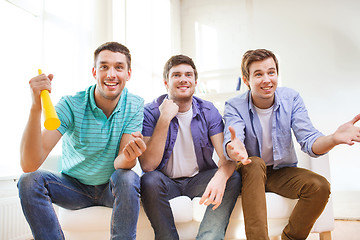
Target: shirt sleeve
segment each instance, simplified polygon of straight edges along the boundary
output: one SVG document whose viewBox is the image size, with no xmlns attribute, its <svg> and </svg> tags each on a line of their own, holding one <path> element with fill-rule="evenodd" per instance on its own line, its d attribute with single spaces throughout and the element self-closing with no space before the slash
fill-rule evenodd
<svg viewBox="0 0 360 240">
<path fill-rule="evenodd" d="M 312 146 L 318 137 L 323 136 L 323 134 L 314 127 L 308 115 L 308 113 L 304 103 L 300 95 L 297 93 L 294 98 L 294 103 L 292 113 L 291 122 L 291 126 L 293 130 L 295 136 L 303 151 L 307 153 L 312 157 L 316 157 L 320 156 L 312 152 Z"/>
<path fill-rule="evenodd" d="M 215 106 L 211 103 L 210 103 L 211 105 L 207 119 L 210 121 L 208 121 L 209 127 L 209 136 L 213 136 L 224 131 L 224 125 L 223 120 L 221 115 Z"/>
<path fill-rule="evenodd" d="M 231 160 L 227 153 L 226 148 L 227 143 L 231 141 L 231 135 L 229 130 L 229 126 L 231 126 L 235 129 L 236 133 L 236 137 L 241 141 L 244 142 L 245 136 L 245 130 L 244 132 L 245 127 L 245 123 L 242 116 L 241 115 L 237 109 L 233 104 L 229 102 L 225 102 L 224 117 L 225 124 L 224 135 L 224 139 L 223 146 L 224 154 L 227 159 L 227 160 Z"/>
<path fill-rule="evenodd" d="M 144 114 L 144 101 L 142 98 L 137 104 L 137 106 L 133 115 L 129 121 L 127 126 L 125 130 L 124 131 L 125 134 L 131 134 L 131 133 L 139 131 L 140 132 L 142 131 Z"/>
<path fill-rule="evenodd" d="M 72 112 L 71 107 L 72 103 L 68 97 L 62 97 L 58 103 L 56 104 L 55 109 L 61 123 L 60 127 L 57 129 L 63 136 L 67 130 L 70 126 L 72 126 L 74 120 L 74 116 Z"/>
<path fill-rule="evenodd" d="M 151 137 L 152 135 L 157 122 L 158 117 L 156 117 L 157 115 L 158 109 L 151 108 L 150 106 L 146 105 L 144 109 L 144 116 L 142 132 L 143 136 L 147 137 Z"/>
</svg>

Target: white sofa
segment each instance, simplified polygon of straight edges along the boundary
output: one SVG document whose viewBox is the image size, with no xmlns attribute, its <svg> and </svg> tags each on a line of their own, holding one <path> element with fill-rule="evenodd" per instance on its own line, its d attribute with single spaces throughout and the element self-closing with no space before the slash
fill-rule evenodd
<svg viewBox="0 0 360 240">
<path fill-rule="evenodd" d="M 110 238 L 110 220 L 112 209 L 110 208 L 96 206 L 78 210 L 69 210 L 58 207 L 58 216 L 67 240 L 101 240 Z M 200 198 L 191 199 L 184 196 L 180 196 L 170 201 L 180 239 L 195 239 L 199 226 L 206 208 L 198 203 Z M 273 193 L 266 193 L 267 203 L 269 236 L 273 239 L 279 238 L 287 222 L 291 212 L 297 201 L 297 200 L 285 198 Z M 320 233 L 320 240 L 331 240 L 331 232 L 334 228 L 334 222 L 332 201 L 331 196 L 324 211 L 313 227 L 312 232 Z M 231 216 L 225 239 L 246 239 L 244 228 L 244 224 L 241 203 L 241 197 L 240 195 Z M 309 169 L 324 176 L 330 181 L 330 175 L 329 160 L 327 155 L 314 159 L 301 152 L 298 154 L 299 162 L 299 166 Z M 154 239 L 154 234 L 149 221 L 142 207 L 141 206 L 137 228 L 137 240 L 144 240 Z M 51 165 L 58 161 L 56 156 L 51 156 L 44 164 L 43 168 L 54 169 Z M 140 172 L 139 166 L 136 166 L 135 172 Z"/>
</svg>

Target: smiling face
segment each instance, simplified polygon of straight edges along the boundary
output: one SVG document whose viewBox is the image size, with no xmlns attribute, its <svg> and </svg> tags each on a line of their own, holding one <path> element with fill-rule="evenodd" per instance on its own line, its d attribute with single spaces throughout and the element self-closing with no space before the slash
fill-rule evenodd
<svg viewBox="0 0 360 240">
<path fill-rule="evenodd" d="M 93 75 L 97 82 L 95 90 L 95 100 L 97 104 L 107 102 L 113 102 L 117 103 L 124 88 L 126 83 L 131 77 L 131 69 L 128 69 L 128 67 L 125 55 L 119 52 L 114 52 L 107 50 L 102 50 L 97 57 L 95 66 L 92 71 Z"/>
<path fill-rule="evenodd" d="M 273 58 L 270 57 L 263 60 L 259 61 L 252 62 L 249 68 L 249 79 L 244 78 L 244 83 L 250 88 L 252 100 L 254 105 L 259 108 L 264 109 L 271 107 L 274 103 L 275 91 L 277 87 L 278 81 L 278 76 L 275 62 Z"/>
<path fill-rule="evenodd" d="M 169 72 L 169 76 L 168 80 L 164 80 L 164 83 L 168 91 L 169 98 L 177 102 L 192 101 L 192 97 L 194 93 L 197 82 L 195 76 L 194 69 L 190 65 L 186 64 L 179 64 L 171 68 Z"/>
</svg>

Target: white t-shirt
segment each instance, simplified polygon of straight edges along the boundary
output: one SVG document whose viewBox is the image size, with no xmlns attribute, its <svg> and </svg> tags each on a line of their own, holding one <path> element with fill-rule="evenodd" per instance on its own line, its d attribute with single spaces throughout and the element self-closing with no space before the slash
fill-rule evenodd
<svg viewBox="0 0 360 240">
<path fill-rule="evenodd" d="M 274 164 L 273 155 L 273 147 L 271 129 L 272 131 L 272 122 L 273 110 L 273 106 L 267 109 L 261 109 L 254 106 L 259 117 L 262 128 L 262 140 L 261 153 L 261 157 L 265 162 L 268 167 L 268 165 L 272 165 Z"/>
<path fill-rule="evenodd" d="M 179 125 L 179 129 L 177 135 L 176 141 L 174 145 L 173 151 L 168 161 L 162 170 L 162 172 L 171 178 L 187 177 L 191 177 L 195 175 L 199 172 L 199 168 L 197 162 L 191 130 L 190 124 L 191 124 L 193 112 L 192 107 L 186 112 L 178 113 L 176 117 L 177 117 Z"/>
</svg>

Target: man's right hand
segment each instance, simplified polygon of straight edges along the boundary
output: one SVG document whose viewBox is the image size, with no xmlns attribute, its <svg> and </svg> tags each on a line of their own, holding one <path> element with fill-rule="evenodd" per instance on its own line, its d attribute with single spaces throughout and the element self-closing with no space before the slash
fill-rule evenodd
<svg viewBox="0 0 360 240">
<path fill-rule="evenodd" d="M 160 106 L 159 107 L 161 117 L 168 119 L 170 121 L 177 115 L 179 108 L 179 106 L 172 100 L 168 99 L 164 99 L 164 100 Z"/>
<path fill-rule="evenodd" d="M 34 105 L 41 104 L 40 95 L 41 91 L 44 90 L 49 90 L 47 91 L 51 92 L 51 82 L 53 78 L 53 75 L 51 74 L 50 73 L 47 77 L 45 74 L 41 74 L 33 78 L 29 81 L 29 83 L 32 93 L 33 103 Z"/>
<path fill-rule="evenodd" d="M 226 150 L 228 154 L 229 157 L 233 160 L 237 162 L 241 162 L 244 166 L 252 162 L 251 161 L 248 157 L 248 155 L 244 145 L 236 136 L 236 133 L 234 128 L 230 126 L 229 125 L 229 130 L 231 134 L 231 140 L 226 146 Z"/>
</svg>

